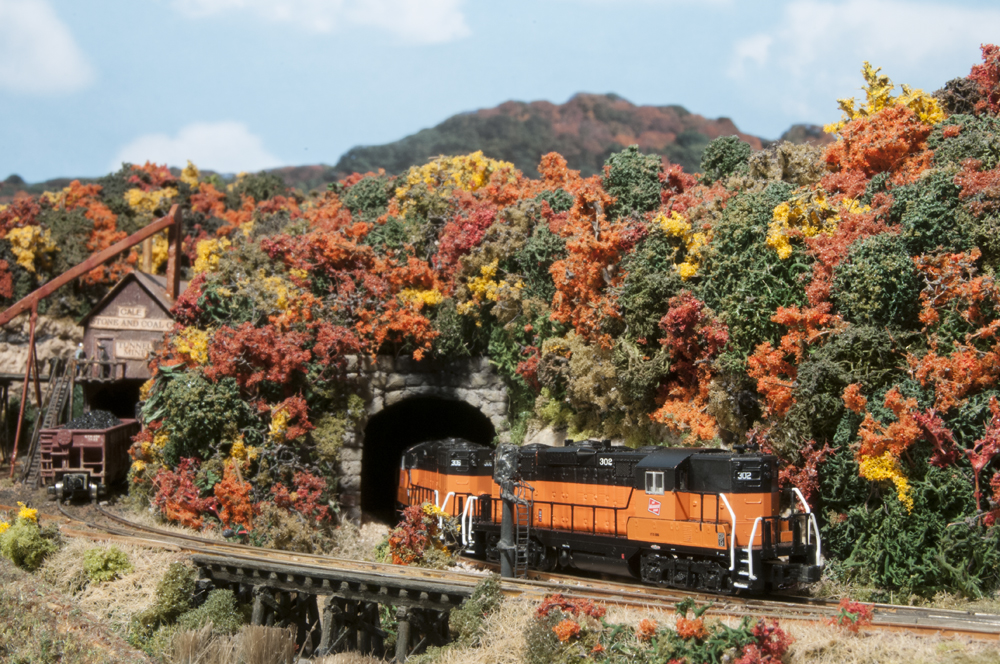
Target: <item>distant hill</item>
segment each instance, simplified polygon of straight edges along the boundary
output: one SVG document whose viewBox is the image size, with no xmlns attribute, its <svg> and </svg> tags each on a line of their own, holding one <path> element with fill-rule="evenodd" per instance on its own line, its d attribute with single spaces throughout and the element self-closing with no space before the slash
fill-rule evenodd
<svg viewBox="0 0 1000 664">
<path fill-rule="evenodd" d="M 570 167 L 588 175 L 600 172 L 607 157 L 629 145 L 637 143 L 643 152 L 663 155 L 691 172 L 697 171 L 704 148 L 711 140 L 721 136 L 737 135 L 758 150 L 764 145 L 763 139 L 741 132 L 729 118 L 710 119 L 691 113 L 681 106 L 638 106 L 616 95 L 579 93 L 560 106 L 546 101 L 526 102 L 510 101 L 493 108 L 455 115 L 438 125 L 386 145 L 355 147 L 348 151 L 333 168 L 338 172 L 364 172 L 381 168 L 396 174 L 440 154 L 460 154 L 480 150 L 490 157 L 512 162 L 527 175 L 536 176 L 539 159 L 546 152 L 556 151 L 565 157 Z"/>
<path fill-rule="evenodd" d="M 455 115 L 437 125 L 388 144 L 352 147 L 335 165 L 311 165 L 283 167 L 267 171 L 281 177 L 287 186 L 304 191 L 322 188 L 349 173 L 375 171 L 381 168 L 392 174 L 399 174 L 436 156 L 464 154 L 480 150 L 490 157 L 511 162 L 528 176 L 537 177 L 537 166 L 542 155 L 554 151 L 564 156 L 569 166 L 586 176 L 599 173 L 608 157 L 628 145 L 637 144 L 643 152 L 662 155 L 691 173 L 699 172 L 702 153 L 709 142 L 717 137 L 736 135 L 758 150 L 772 142 L 741 132 L 729 118 L 709 119 L 678 106 L 638 106 L 617 95 L 579 93 L 565 103 L 508 101 L 496 107 Z M 56 191 L 67 185 L 73 178 L 59 178 L 29 185 L 15 174 L 0 182 L 0 202 L 9 201 L 19 190 L 35 195 L 45 191 Z M 834 140 L 817 125 L 793 125 L 779 140 L 823 145 Z M 86 183 L 93 179 L 79 178 Z"/>
</svg>

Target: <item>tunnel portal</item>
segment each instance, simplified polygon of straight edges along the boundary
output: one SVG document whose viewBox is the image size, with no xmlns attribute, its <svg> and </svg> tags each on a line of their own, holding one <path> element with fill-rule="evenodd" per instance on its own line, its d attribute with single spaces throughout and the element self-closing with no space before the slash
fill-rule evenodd
<svg viewBox="0 0 1000 664">
<path fill-rule="evenodd" d="M 463 438 L 472 442 L 488 445 L 492 443 L 497 433 L 489 418 L 478 409 L 463 401 L 432 397 L 414 397 L 385 408 L 370 418 L 364 432 L 361 478 L 361 510 L 369 518 L 375 518 L 394 525 L 396 521 L 395 514 L 396 489 L 398 482 L 398 471 L 402 454 L 405 449 L 420 442 L 450 437 Z"/>
</svg>

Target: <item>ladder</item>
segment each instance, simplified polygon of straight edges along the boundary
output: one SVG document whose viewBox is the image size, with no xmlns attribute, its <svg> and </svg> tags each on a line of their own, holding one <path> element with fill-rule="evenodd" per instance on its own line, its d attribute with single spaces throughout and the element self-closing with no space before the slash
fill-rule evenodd
<svg viewBox="0 0 1000 664">
<path fill-rule="evenodd" d="M 528 568 L 530 533 L 533 504 L 533 487 L 522 481 L 515 481 L 514 486 L 514 531 L 515 537 L 514 576 L 520 578 L 525 576 Z"/>
<path fill-rule="evenodd" d="M 35 421 L 34 431 L 22 477 L 29 487 L 38 487 L 41 462 L 41 447 L 39 443 L 41 430 L 54 428 L 61 424 L 72 393 L 74 379 L 74 371 L 68 368 L 69 363 L 61 360 L 53 360 L 50 366 L 49 379 L 49 388 L 45 406 L 39 410 L 39 414 Z"/>
</svg>

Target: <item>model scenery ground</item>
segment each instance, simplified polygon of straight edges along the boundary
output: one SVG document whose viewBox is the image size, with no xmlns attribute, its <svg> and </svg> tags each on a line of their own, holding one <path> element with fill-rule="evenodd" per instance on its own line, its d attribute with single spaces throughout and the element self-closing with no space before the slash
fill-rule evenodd
<svg viewBox="0 0 1000 664">
<path fill-rule="evenodd" d="M 189 166 L 179 176 L 155 165 L 128 166 L 97 183 L 15 200 L 0 210 L 0 304 L 9 304 L 52 276 L 143 226 L 175 202 L 184 206 L 186 268 L 192 283 L 173 309 L 178 324 L 152 362 L 157 372 L 144 391 L 146 428 L 133 445 L 129 497 L 164 518 L 200 530 L 245 532 L 251 543 L 308 551 L 327 550 L 336 536 L 339 450 L 345 435 L 363 435 L 365 377 L 347 373 L 347 356 L 386 353 L 450 359 L 486 354 L 507 385 L 512 439 L 518 443 L 544 428 L 629 444 L 712 446 L 750 442 L 781 457 L 783 483 L 800 487 L 821 517 L 828 583 L 859 600 L 947 601 L 995 597 L 1000 581 L 1000 400 L 1000 292 L 994 278 L 1000 259 L 1000 48 L 984 46 L 982 62 L 932 95 L 902 86 L 865 64 L 863 101 L 843 100 L 837 141 L 826 147 L 780 144 L 758 152 L 736 137 L 717 138 L 705 150 L 697 177 L 634 146 L 611 154 L 601 174 L 584 178 L 555 153 L 542 158 L 536 179 L 483 154 L 436 158 L 397 177 L 379 173 L 351 175 L 324 192 L 294 193 L 273 176 L 248 174 L 229 184 Z M 136 263 L 134 251 L 49 298 L 48 315 L 81 313 Z M 582 642 L 615 645 L 591 623 L 563 609 L 551 653 L 570 658 Z M 700 626 L 677 642 L 662 620 L 648 633 L 679 648 L 708 642 Z M 166 258 L 166 239 L 154 242 L 156 270 Z M 600 659 L 614 655 L 592 650 L 572 657 Z M 660 644 L 642 654 L 679 652 Z"/>
</svg>

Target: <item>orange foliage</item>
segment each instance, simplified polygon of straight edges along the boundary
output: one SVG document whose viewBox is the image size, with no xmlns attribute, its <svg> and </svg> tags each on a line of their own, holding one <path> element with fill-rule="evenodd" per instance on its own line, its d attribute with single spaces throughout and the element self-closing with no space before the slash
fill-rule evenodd
<svg viewBox="0 0 1000 664">
<path fill-rule="evenodd" d="M 564 643 L 578 636 L 581 630 L 580 624 L 570 619 L 564 619 L 551 629 L 553 630 L 559 641 Z"/>
<path fill-rule="evenodd" d="M 888 106 L 869 117 L 861 117 L 851 121 L 840 130 L 841 139 L 828 147 L 824 158 L 831 173 L 823 178 L 822 185 L 827 191 L 841 192 L 855 199 L 864 192 L 864 184 L 857 176 L 869 178 L 879 173 L 888 172 L 893 174 L 892 183 L 899 185 L 912 183 L 919 174 L 931 166 L 932 151 L 926 149 L 926 140 L 932 129 L 931 125 L 921 122 L 915 113 L 903 105 Z"/>
<path fill-rule="evenodd" d="M 857 414 L 861 414 L 866 410 L 867 404 L 867 398 L 861 392 L 861 385 L 857 383 L 852 383 L 845 388 L 842 395 L 843 402 L 846 408 Z"/>
<path fill-rule="evenodd" d="M 636 630 L 636 637 L 641 642 L 646 642 L 650 641 L 657 631 L 658 626 L 655 620 L 648 619 L 641 619 Z"/>
<path fill-rule="evenodd" d="M 252 528 L 253 519 L 259 510 L 252 500 L 252 485 L 244 481 L 236 464 L 231 462 L 226 464 L 223 479 L 214 485 L 214 494 L 220 505 L 220 519 L 226 527 L 242 526 L 249 530 Z"/>
<path fill-rule="evenodd" d="M 935 409 L 945 412 L 960 405 L 967 396 L 993 386 L 1000 375 L 1000 357 L 995 351 L 981 352 L 971 347 L 960 347 L 951 354 L 942 356 L 933 350 L 918 358 L 912 355 L 907 356 L 913 374 L 924 387 L 933 386 L 935 393 Z"/>
<path fill-rule="evenodd" d="M 862 457 L 878 457 L 888 451 L 898 458 L 922 436 L 922 429 L 913 416 L 917 406 L 916 398 L 904 398 L 897 387 L 893 387 L 886 395 L 884 405 L 892 411 L 898 420 L 886 426 L 874 419 L 870 413 L 866 413 L 858 433 L 861 443 L 859 452 Z"/>
<path fill-rule="evenodd" d="M 797 367 L 786 359 L 787 355 L 784 351 L 775 349 L 770 342 L 765 342 L 757 346 L 753 355 L 747 357 L 748 375 L 757 381 L 757 389 L 763 398 L 766 412 L 769 416 L 776 418 L 784 416 L 795 402 L 792 395 L 794 383 L 797 376 Z"/>
<path fill-rule="evenodd" d="M 708 636 L 708 632 L 701 618 L 690 619 L 683 617 L 677 618 L 676 630 L 679 636 L 683 639 L 703 639 Z"/>
</svg>

